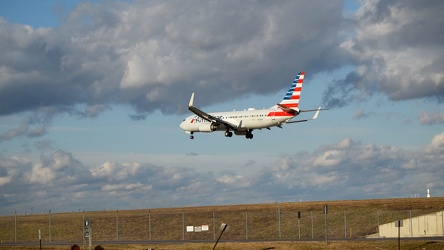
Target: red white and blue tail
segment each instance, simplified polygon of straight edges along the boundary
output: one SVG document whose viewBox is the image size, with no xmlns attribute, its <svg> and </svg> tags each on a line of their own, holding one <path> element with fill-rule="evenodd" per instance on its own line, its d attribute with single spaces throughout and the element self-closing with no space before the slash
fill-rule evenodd
<svg viewBox="0 0 444 250">
<path fill-rule="evenodd" d="M 284 107 L 298 110 L 299 101 L 302 89 L 302 86 L 304 78 L 304 72 L 299 72 L 297 76 L 294 80 L 290 88 L 283 99 L 279 104 L 280 107 L 284 106 Z"/>
</svg>

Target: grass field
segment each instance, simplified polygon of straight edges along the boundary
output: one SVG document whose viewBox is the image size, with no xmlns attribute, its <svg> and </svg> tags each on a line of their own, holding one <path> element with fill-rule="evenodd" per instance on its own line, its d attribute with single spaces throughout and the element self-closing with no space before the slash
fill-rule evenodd
<svg viewBox="0 0 444 250">
<path fill-rule="evenodd" d="M 219 243 L 216 247 L 217 250 L 261 250 L 259 249 L 267 250 L 271 249 L 280 250 L 288 250 L 292 249 L 305 250 L 318 250 L 322 249 L 331 250 L 340 250 L 347 249 L 352 250 L 375 249 L 383 250 L 398 249 L 398 243 L 396 239 L 391 241 L 352 242 L 350 241 L 334 241 L 327 244 L 324 242 L 264 242 L 242 243 Z M 107 250 L 119 250 L 123 249 L 134 250 L 144 250 L 148 249 L 163 250 L 169 250 L 173 249 L 180 250 L 205 250 L 212 249 L 214 245 L 213 243 L 188 243 L 184 244 L 144 244 L 116 245 L 101 245 Z M 401 249 L 416 250 L 440 250 L 444 249 L 444 241 L 420 241 L 402 240 L 400 245 Z M 38 246 L 28 247 L 4 247 L 0 246 L 0 249 L 23 250 L 35 250 L 40 248 Z M 63 250 L 70 249 L 70 246 L 43 246 L 42 249 L 49 250 Z M 83 248 L 88 250 L 88 247 Z"/>
<path fill-rule="evenodd" d="M 325 221 L 324 206 L 328 205 L 328 238 L 332 240 L 336 239 L 363 238 L 368 235 L 377 233 L 378 225 L 408 218 L 444 210 L 444 196 L 434 198 L 419 198 L 310 202 L 296 202 L 224 206 L 192 207 L 107 211 L 79 212 L 11 216 L 0 216 L 0 241 L 4 243 L 23 242 L 38 242 L 38 229 L 42 234 L 42 242 L 76 242 L 80 245 L 83 241 L 83 218 L 87 217 L 91 222 L 93 241 L 158 241 L 175 240 L 198 241 L 212 242 L 218 237 L 220 223 L 227 223 L 231 228 L 222 236 L 223 240 L 256 240 L 261 242 L 253 243 L 221 243 L 217 249 L 397 249 L 397 241 L 348 242 L 338 241 L 325 245 Z M 199 243 L 185 244 L 174 245 L 128 245 L 124 246 L 112 245 L 106 246 L 106 249 L 212 249 L 212 243 Z M 403 249 L 444 249 L 443 241 L 402 241 Z M 186 226 L 199 226 L 208 225 L 209 230 L 202 232 L 186 232 Z M 45 246 L 45 249 L 68 249 L 68 246 Z M 20 247 L 5 247 L 0 244 L 0 249 L 39 249 Z M 265 242 L 268 240 L 282 240 L 282 242 Z M 302 213 L 298 220 L 298 212 Z M 311 242 L 312 238 L 319 242 Z"/>
</svg>

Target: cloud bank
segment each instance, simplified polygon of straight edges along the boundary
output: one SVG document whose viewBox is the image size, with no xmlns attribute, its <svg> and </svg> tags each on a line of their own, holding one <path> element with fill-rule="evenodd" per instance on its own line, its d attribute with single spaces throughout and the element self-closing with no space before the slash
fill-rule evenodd
<svg viewBox="0 0 444 250">
<path fill-rule="evenodd" d="M 294 2 L 270 3 L 258 2 L 254 3 L 232 1 L 203 3 L 198 1 L 184 2 L 155 1 L 149 2 L 137 1 L 132 4 L 116 2 L 109 4 L 81 3 L 64 19 L 59 28 L 35 28 L 24 25 L 16 25 L 1 21 L 0 50 L 6 52 L 0 55 L 1 91 L 0 115 L 35 110 L 40 107 L 54 107 L 59 112 L 76 112 L 80 115 L 89 116 L 101 111 L 95 105 L 129 104 L 142 113 L 159 109 L 165 112 L 184 112 L 182 93 L 192 89 L 208 93 L 205 103 L 222 101 L 217 93 L 221 92 L 242 95 L 246 93 L 264 93 L 284 87 L 300 69 L 315 65 L 317 71 L 334 67 L 333 62 L 325 59 L 325 55 L 336 56 L 339 52 L 335 33 L 342 21 L 340 0 L 327 3 L 304 3 L 305 12 L 294 15 L 293 11 L 299 8 L 300 3 Z M 308 11 L 317 11 L 323 18 L 312 17 Z M 83 111 L 75 110 L 75 104 L 88 106 Z M 322 55 L 315 53 L 320 48 L 327 53 Z M 291 73 L 282 78 L 282 71 Z M 293 61 L 294 57 L 305 59 Z"/>
<path fill-rule="evenodd" d="M 31 207 L 36 211 L 51 211 L 60 212 L 81 209 L 89 210 L 146 208 L 271 202 L 282 201 L 314 200 L 333 199 L 365 199 L 372 198 L 425 196 L 425 190 L 429 188 L 436 193 L 444 193 L 444 186 L 441 179 L 444 174 L 444 132 L 435 136 L 427 146 L 419 150 L 408 150 L 391 146 L 368 144 L 364 145 L 350 139 L 345 139 L 333 144 L 322 146 L 311 152 L 296 152 L 292 154 L 278 156 L 275 164 L 259 168 L 251 174 L 237 174 L 226 172 L 197 171 L 192 168 L 159 166 L 145 162 L 106 162 L 97 166 L 85 166 L 70 153 L 59 150 L 50 155 L 43 155 L 39 162 L 32 162 L 23 157 L 8 157 L 0 155 L 0 214 L 12 214 L 16 210 L 20 213 L 30 212 Z M 215 162 L 213 167 L 223 164 Z"/>
<path fill-rule="evenodd" d="M 9 140 L 17 136 L 39 136 L 45 134 L 53 116 L 67 114 L 82 117 L 94 117 L 115 105 L 128 105 L 134 109 L 133 119 L 144 119 L 156 109 L 166 114 L 186 112 L 184 104 L 192 91 L 202 94 L 202 106 L 225 101 L 249 94 L 264 94 L 280 90 L 288 84 L 298 71 L 305 70 L 311 75 L 322 72 L 330 72 L 350 65 L 354 68 L 344 79 L 334 79 L 325 91 L 323 103 L 332 108 L 364 100 L 377 92 L 394 101 L 425 98 L 442 102 L 444 93 L 443 52 L 444 37 L 440 31 L 444 23 L 444 18 L 441 14 L 442 1 L 429 1 L 419 4 L 415 1 L 363 1 L 361 6 L 351 18 L 343 13 L 343 1 L 282 1 L 278 2 L 246 1 L 201 2 L 197 1 L 178 2 L 173 1 L 81 3 L 63 17 L 58 27 L 36 28 L 25 25 L 12 24 L 0 19 L 0 116 L 25 113 L 30 118 L 1 136 L 1 140 Z"/>
</svg>

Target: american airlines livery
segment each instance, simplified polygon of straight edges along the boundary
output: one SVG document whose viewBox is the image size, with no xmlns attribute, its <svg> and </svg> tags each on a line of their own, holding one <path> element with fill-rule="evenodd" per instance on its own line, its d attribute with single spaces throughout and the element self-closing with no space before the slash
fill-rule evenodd
<svg viewBox="0 0 444 250">
<path fill-rule="evenodd" d="M 180 125 L 185 132 L 190 134 L 190 139 L 194 139 L 194 132 L 202 132 L 207 133 L 217 131 L 225 131 L 225 137 L 232 137 L 232 131 L 237 135 L 244 135 L 248 140 L 253 138 L 252 130 L 260 129 L 269 129 L 274 126 L 282 128 L 282 125 L 291 123 L 304 122 L 311 120 L 315 120 L 318 116 L 320 108 L 313 110 L 300 110 L 298 106 L 304 78 L 304 72 L 300 72 L 295 79 L 281 102 L 267 109 L 258 110 L 251 108 L 241 111 L 218 112 L 212 113 L 207 113 L 193 106 L 194 98 L 194 93 L 192 93 L 188 106 L 188 109 L 195 114 L 184 119 Z M 316 112 L 314 116 L 310 119 L 298 120 L 291 121 L 291 119 L 299 115 L 302 112 Z"/>
</svg>

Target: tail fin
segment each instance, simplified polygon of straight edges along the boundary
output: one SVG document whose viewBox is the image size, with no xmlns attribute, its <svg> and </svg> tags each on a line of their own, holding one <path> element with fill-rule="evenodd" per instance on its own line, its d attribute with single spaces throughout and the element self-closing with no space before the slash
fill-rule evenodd
<svg viewBox="0 0 444 250">
<path fill-rule="evenodd" d="M 301 93 L 302 89 L 302 86 L 304 78 L 304 72 L 299 72 L 295 79 L 294 80 L 290 88 L 284 97 L 279 106 L 283 106 L 287 108 L 296 109 L 298 109 L 298 106 Z"/>
</svg>

